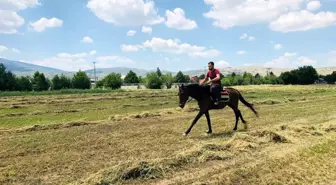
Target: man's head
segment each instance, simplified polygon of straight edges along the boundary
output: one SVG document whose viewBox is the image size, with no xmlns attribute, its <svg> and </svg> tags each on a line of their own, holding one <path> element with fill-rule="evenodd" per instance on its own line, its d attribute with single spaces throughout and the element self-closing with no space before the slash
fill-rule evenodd
<svg viewBox="0 0 336 185">
<path fill-rule="evenodd" d="M 214 62 L 210 61 L 208 64 L 208 68 L 209 70 L 213 70 L 214 68 Z"/>
</svg>

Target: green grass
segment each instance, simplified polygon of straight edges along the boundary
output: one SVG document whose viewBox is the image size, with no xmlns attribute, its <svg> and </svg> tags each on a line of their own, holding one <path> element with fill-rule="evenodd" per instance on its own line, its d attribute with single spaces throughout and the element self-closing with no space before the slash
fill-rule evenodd
<svg viewBox="0 0 336 185">
<path fill-rule="evenodd" d="M 213 129 L 213 135 L 203 135 L 207 127 L 205 116 L 201 118 L 187 138 L 181 135 L 189 127 L 197 112 L 193 108 L 197 106 L 195 101 L 191 101 L 182 111 L 178 106 L 177 90 L 142 90 L 102 93 L 58 94 L 38 96 L 19 96 L 1 97 L 0 105 L 0 184 L 95 184 L 99 182 L 109 182 L 125 184 L 242 184 L 332 184 L 336 173 L 332 167 L 335 161 L 336 121 L 336 86 L 243 86 L 237 87 L 248 102 L 254 103 L 261 117 L 257 119 L 251 111 L 240 103 L 240 109 L 249 126 L 246 130 L 240 121 L 237 132 L 232 132 L 235 120 L 235 116 L 230 108 L 210 112 Z M 132 180 L 125 177 L 135 177 Z"/>
<path fill-rule="evenodd" d="M 83 90 L 77 89 L 63 89 L 65 90 L 60 90 L 42 91 L 4 91 L 0 92 L 0 97 L 13 96 L 32 96 L 49 95 L 68 94 L 74 94 L 93 93 L 105 93 L 118 92 L 122 92 L 126 90 L 121 89 L 115 90 L 111 90 L 93 89 L 87 89 Z"/>
</svg>

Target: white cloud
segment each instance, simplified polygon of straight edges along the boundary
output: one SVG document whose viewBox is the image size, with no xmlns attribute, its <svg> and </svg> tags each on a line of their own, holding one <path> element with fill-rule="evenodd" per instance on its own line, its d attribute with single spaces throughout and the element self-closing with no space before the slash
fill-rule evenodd
<svg viewBox="0 0 336 185">
<path fill-rule="evenodd" d="M 92 52 L 91 50 L 89 54 L 92 55 L 94 55 L 98 52 L 96 50 L 92 50 Z"/>
<path fill-rule="evenodd" d="M 236 52 L 238 55 L 242 55 L 246 53 L 246 51 L 242 50 L 240 50 Z"/>
<path fill-rule="evenodd" d="M 116 56 L 101 56 L 96 58 L 97 62 L 96 66 L 100 68 L 105 68 L 118 66 L 123 65 L 132 65 L 136 63 L 133 60 L 126 57 Z"/>
<path fill-rule="evenodd" d="M 0 45 L 0 52 L 3 52 L 8 50 L 9 49 L 5 46 Z"/>
<path fill-rule="evenodd" d="M 266 62 L 264 66 L 267 67 L 288 68 L 296 68 L 300 66 L 307 65 L 315 65 L 317 62 L 314 60 L 304 56 L 296 57 L 283 55 L 278 58 L 271 60 L 273 61 L 267 62 Z"/>
<path fill-rule="evenodd" d="M 321 5 L 320 1 L 312 1 L 308 2 L 308 3 L 306 7 L 307 10 L 311 11 L 315 11 L 319 9 L 320 9 Z"/>
<path fill-rule="evenodd" d="M 0 3 L 0 8 L 4 10 L 11 10 L 15 11 L 19 10 L 23 10 L 23 9 L 35 7 L 35 6 L 40 5 L 39 0 L 1 0 Z"/>
<path fill-rule="evenodd" d="M 20 53 L 20 50 L 16 49 L 17 48 L 12 48 L 12 51 L 15 53 Z"/>
<path fill-rule="evenodd" d="M 188 54 L 189 56 L 210 57 L 218 56 L 221 52 L 213 49 L 209 50 L 206 48 L 201 46 L 191 45 L 187 43 L 181 43 L 181 41 L 177 39 L 174 40 L 170 39 L 166 40 L 161 38 L 153 37 L 152 40 L 148 40 L 143 43 L 143 48 L 151 48 L 153 52 L 164 52 L 174 54 Z"/>
<path fill-rule="evenodd" d="M 289 57 L 296 56 L 298 54 L 294 52 L 295 53 L 286 52 L 284 55 L 284 56 Z"/>
<path fill-rule="evenodd" d="M 87 70 L 92 68 L 92 65 L 87 61 L 86 57 L 90 56 L 86 53 L 77 53 L 73 54 L 65 53 L 61 53 L 57 55 L 56 56 L 40 60 L 33 60 L 31 63 L 38 65 L 56 68 L 59 69 L 69 71 L 78 71 L 79 69 L 83 70 Z"/>
<path fill-rule="evenodd" d="M 248 36 L 245 32 L 244 34 L 240 36 L 241 41 L 243 39 L 249 38 L 248 37 Z"/>
<path fill-rule="evenodd" d="M 15 12 L 6 10 L 0 10 L 0 33 L 5 34 L 13 34 L 18 32 L 17 29 L 21 27 L 24 23 L 25 22 L 24 19 Z"/>
<path fill-rule="evenodd" d="M 142 32 L 145 33 L 150 33 L 148 34 L 152 33 L 152 28 L 151 27 L 143 26 L 142 27 Z"/>
<path fill-rule="evenodd" d="M 0 0 L 0 34 L 14 34 L 18 33 L 17 29 L 18 29 L 25 23 L 24 18 L 17 14 L 17 11 L 25 9 L 34 7 L 40 4 L 38 0 Z"/>
<path fill-rule="evenodd" d="M 244 33 L 244 34 L 240 36 L 241 41 L 242 40 L 246 39 L 250 41 L 256 40 L 255 39 L 255 37 L 251 36 L 247 35 L 249 34 Z"/>
<path fill-rule="evenodd" d="M 136 31 L 134 30 L 130 30 L 127 32 L 127 36 L 134 36 L 136 33 Z"/>
<path fill-rule="evenodd" d="M 255 39 L 255 37 L 250 36 L 248 39 L 250 41 L 256 40 Z"/>
<path fill-rule="evenodd" d="M 139 51 L 140 47 L 141 48 L 143 47 L 140 45 L 127 45 L 123 44 L 122 46 L 121 44 L 121 50 L 124 52 L 135 52 Z"/>
<path fill-rule="evenodd" d="M 54 17 L 49 19 L 44 17 L 42 17 L 42 18 L 35 22 L 29 24 L 31 29 L 35 30 L 37 32 L 42 32 L 46 30 L 48 28 L 61 27 L 63 25 L 63 21 L 59 19 Z"/>
<path fill-rule="evenodd" d="M 254 24 L 259 23 L 267 23 L 277 18 L 281 15 L 288 12 L 300 9 L 300 6 L 303 0 L 266 0 L 268 1 L 262 0 L 203 0 L 206 4 L 211 6 L 211 10 L 209 12 L 202 14 L 206 17 L 214 20 L 213 25 L 221 28 L 226 29 L 236 26 L 241 26 Z"/>
<path fill-rule="evenodd" d="M 248 66 L 252 66 L 254 64 L 248 63 L 244 63 L 243 66 L 248 67 Z"/>
<path fill-rule="evenodd" d="M 70 54 L 66 53 L 61 53 L 57 55 L 57 57 L 64 58 L 83 58 L 88 56 L 88 54 L 83 52 L 83 53 Z"/>
<path fill-rule="evenodd" d="M 280 44 L 276 44 L 274 47 L 274 49 L 281 49 L 282 47 L 282 45 Z"/>
<path fill-rule="evenodd" d="M 304 56 L 300 56 L 302 57 L 298 57 L 297 60 L 298 60 L 297 63 L 298 64 L 301 66 L 306 65 L 313 65 L 317 63 L 316 61 Z"/>
<path fill-rule="evenodd" d="M 174 28 L 180 30 L 191 30 L 197 28 L 197 24 L 196 21 L 188 19 L 185 17 L 185 13 L 183 9 L 179 8 L 175 8 L 177 9 L 173 10 L 174 11 L 166 10 L 166 15 L 167 19 L 166 24 L 169 28 Z"/>
<path fill-rule="evenodd" d="M 223 68 L 230 67 L 230 65 L 227 61 L 221 60 L 223 61 L 215 62 L 216 69 L 217 68 Z"/>
<path fill-rule="evenodd" d="M 81 40 L 81 42 L 86 43 L 93 43 L 93 39 L 87 36 L 85 37 Z"/>
<path fill-rule="evenodd" d="M 211 49 L 212 50 L 208 50 L 200 52 L 196 52 L 188 53 L 189 56 L 196 57 L 215 57 L 220 55 L 221 53 L 221 52 L 217 50 Z"/>
<path fill-rule="evenodd" d="M 322 28 L 330 26 L 336 24 L 336 13 L 330 12 L 320 12 L 316 14 L 314 14 L 306 10 L 300 10 L 302 11 L 292 12 L 288 13 L 281 16 L 276 20 L 271 22 L 269 26 L 273 31 L 284 32 L 282 33 L 300 31 L 305 31 L 313 29 Z"/>
<path fill-rule="evenodd" d="M 150 25 L 159 24 L 164 22 L 164 18 L 158 15 L 158 13 L 155 7 L 154 1 L 146 0 L 147 1 L 141 0 L 121 0 L 123 1 L 117 0 L 88 0 L 87 6 L 98 18 L 106 22 L 114 24 L 120 26 L 133 26 Z"/>
</svg>

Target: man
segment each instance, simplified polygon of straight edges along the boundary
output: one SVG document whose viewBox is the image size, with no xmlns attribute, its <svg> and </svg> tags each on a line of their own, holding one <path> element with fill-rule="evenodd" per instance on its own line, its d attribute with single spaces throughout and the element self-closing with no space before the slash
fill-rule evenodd
<svg viewBox="0 0 336 185">
<path fill-rule="evenodd" d="M 211 86 L 210 89 L 212 96 L 213 102 L 214 100 L 214 105 L 218 105 L 221 94 L 220 95 L 222 88 L 220 78 L 220 74 L 219 70 L 214 68 L 214 62 L 210 61 L 208 64 L 208 68 L 209 70 L 205 77 L 201 83 L 202 84 L 209 78 L 211 79 L 206 83 L 209 84 L 210 82 Z"/>
</svg>

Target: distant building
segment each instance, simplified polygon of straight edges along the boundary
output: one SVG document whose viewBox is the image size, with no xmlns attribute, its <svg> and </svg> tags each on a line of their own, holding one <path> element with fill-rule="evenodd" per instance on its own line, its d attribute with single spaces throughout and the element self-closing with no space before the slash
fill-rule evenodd
<svg viewBox="0 0 336 185">
<path fill-rule="evenodd" d="M 316 84 L 327 84 L 327 82 L 322 78 L 320 78 L 316 80 L 315 83 Z"/>
</svg>

